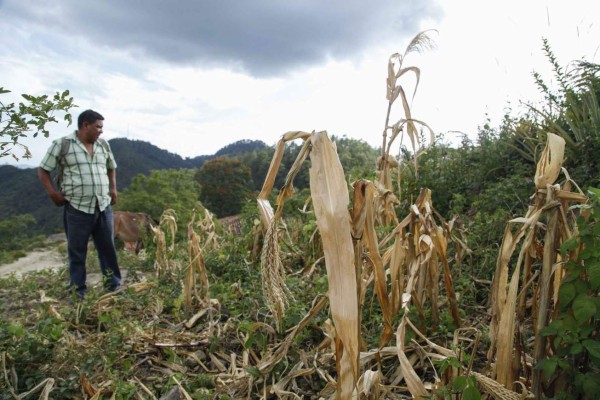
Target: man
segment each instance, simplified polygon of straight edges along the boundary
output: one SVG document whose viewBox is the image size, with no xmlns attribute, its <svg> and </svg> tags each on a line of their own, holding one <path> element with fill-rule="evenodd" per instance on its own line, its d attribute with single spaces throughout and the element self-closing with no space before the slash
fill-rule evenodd
<svg viewBox="0 0 600 400">
<path fill-rule="evenodd" d="M 103 131 L 103 117 L 94 110 L 86 110 L 78 116 L 78 129 L 72 134 L 54 141 L 49 148 L 38 169 L 38 176 L 50 199 L 58 206 L 64 206 L 64 224 L 68 247 L 70 282 L 70 290 L 76 290 L 78 297 L 83 298 L 86 292 L 86 262 L 88 241 L 91 234 L 97 251 L 106 289 L 113 291 L 119 287 L 121 278 L 113 236 L 113 218 L 112 207 L 117 201 L 116 176 L 116 162 L 107 142 L 99 138 Z M 60 188 L 55 187 L 50 174 L 54 169 L 58 169 L 58 174 L 62 176 Z"/>
</svg>

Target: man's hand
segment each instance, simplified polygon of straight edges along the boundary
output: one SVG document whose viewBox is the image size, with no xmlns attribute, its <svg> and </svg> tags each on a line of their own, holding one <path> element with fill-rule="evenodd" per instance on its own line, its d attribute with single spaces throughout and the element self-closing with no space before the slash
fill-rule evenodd
<svg viewBox="0 0 600 400">
<path fill-rule="evenodd" d="M 117 203 L 117 192 L 116 190 L 112 190 L 108 192 L 111 199 L 111 205 L 116 205 Z"/>
<path fill-rule="evenodd" d="M 49 196 L 56 206 L 63 206 L 67 204 L 68 202 L 63 193 L 62 193 L 58 191 L 55 191 L 51 193 L 50 192 Z"/>
<path fill-rule="evenodd" d="M 48 195 L 54 203 L 58 206 L 63 206 L 68 203 L 68 202 L 63 193 L 56 190 L 51 179 L 49 170 L 47 171 L 40 167 L 38 170 L 38 175 L 39 179 L 46 191 Z"/>
<path fill-rule="evenodd" d="M 113 205 L 117 204 L 117 194 L 116 175 L 116 171 L 117 170 L 113 169 L 107 171 L 108 178 L 109 182 L 109 195 L 111 199 L 111 205 Z"/>
</svg>

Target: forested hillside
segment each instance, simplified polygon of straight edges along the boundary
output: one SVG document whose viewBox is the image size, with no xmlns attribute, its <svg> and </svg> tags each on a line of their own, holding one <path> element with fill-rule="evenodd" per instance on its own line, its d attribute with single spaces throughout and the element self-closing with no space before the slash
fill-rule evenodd
<svg viewBox="0 0 600 400">
<path fill-rule="evenodd" d="M 259 191 L 270 162 L 274 149 L 263 142 L 244 139 L 225 146 L 213 155 L 205 155 L 192 158 L 184 158 L 157 147 L 148 142 L 118 138 L 109 141 L 118 165 L 117 175 L 119 192 L 125 192 L 136 176 L 149 176 L 152 171 L 186 169 L 194 172 L 203 166 L 206 161 L 217 157 L 234 158 L 238 160 L 249 169 L 251 176 L 246 182 L 250 193 Z M 52 233 L 62 230 L 62 213 L 51 203 L 38 181 L 36 168 L 19 169 L 11 166 L 0 166 L 0 178 L 3 184 L 3 189 L 0 194 L 0 220 L 5 220 L 16 215 L 31 214 L 36 222 L 29 227 L 30 233 Z M 338 138 L 340 152 L 348 171 L 366 169 L 374 165 L 377 151 L 364 142 L 345 138 Z M 287 167 L 291 166 L 300 148 L 298 145 L 292 144 L 285 152 L 283 163 Z M 299 189 L 307 188 L 308 184 L 308 167 L 304 166 L 296 181 Z M 282 186 L 286 175 L 282 172 L 277 178 L 276 185 Z M 225 191 L 228 196 L 238 196 L 228 192 L 227 182 L 222 182 Z M 221 215 L 220 209 L 214 211 Z"/>
<path fill-rule="evenodd" d="M 204 160 L 211 156 L 202 156 L 195 160 L 196 165 L 189 159 L 184 159 L 180 156 L 159 148 L 148 142 L 137 140 L 132 140 L 121 138 L 117 138 L 109 141 L 112 150 L 118 165 L 118 187 L 125 188 L 130 184 L 133 177 L 139 174 L 147 175 L 153 170 L 191 168 L 200 166 Z"/>
<path fill-rule="evenodd" d="M 0 190 L 0 220 L 6 220 L 16 215 L 29 214 L 33 216 L 36 220 L 35 229 L 43 232 L 50 233 L 55 232 L 60 225 L 62 220 L 62 213 L 59 212 L 49 199 L 45 191 L 39 182 L 36 168 L 20 169 L 8 165 L 0 166 L 0 182 L 2 182 L 2 190 Z"/>
</svg>

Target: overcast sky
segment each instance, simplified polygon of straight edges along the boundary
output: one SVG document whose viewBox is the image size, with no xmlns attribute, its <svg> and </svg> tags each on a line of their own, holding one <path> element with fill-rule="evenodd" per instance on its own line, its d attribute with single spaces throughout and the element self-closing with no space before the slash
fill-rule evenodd
<svg viewBox="0 0 600 400">
<path fill-rule="evenodd" d="M 241 1 L 219 0 L 121 0 L 85 1 L 0 0 L 0 85 L 14 93 L 0 97 L 1 102 L 19 101 L 19 93 L 48 94 L 69 89 L 79 107 L 74 114 L 91 107 L 105 116 L 105 139 L 124 137 L 148 142 L 186 158 L 214 153 L 226 145 L 242 139 L 261 140 L 272 146 L 284 132 L 292 130 L 325 130 L 334 135 L 361 139 L 379 147 L 386 113 L 385 84 L 388 57 L 395 52 L 402 52 L 415 34 L 428 28 L 438 47 L 422 54 L 412 53 L 404 64 L 421 67 L 421 82 L 413 103 L 413 116 L 429 123 L 436 132 L 445 134 L 448 141 L 455 141 L 459 131 L 473 137 L 488 115 L 493 125 L 497 125 L 508 106 L 518 111 L 520 101 L 533 101 L 538 96 L 531 73 L 536 70 L 551 82 L 552 74 L 542 51 L 542 38 L 547 38 L 561 65 L 584 57 L 589 61 L 600 63 L 600 2 L 596 0 L 509 0 L 497 1 L 375 0 L 285 1 L 249 0 Z M 51 127 L 51 137 L 26 140 L 34 158 L 20 161 L 21 165 L 36 166 L 52 140 L 75 129 L 62 123 Z M 5 156 L 0 164 L 16 162 Z"/>
</svg>

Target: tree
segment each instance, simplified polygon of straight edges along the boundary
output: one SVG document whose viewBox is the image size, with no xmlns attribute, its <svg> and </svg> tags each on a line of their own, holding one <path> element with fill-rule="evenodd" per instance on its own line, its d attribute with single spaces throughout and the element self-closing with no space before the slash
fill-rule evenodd
<svg viewBox="0 0 600 400">
<path fill-rule="evenodd" d="M 6 104 L 0 100 L 0 158 L 7 156 L 13 156 L 18 162 L 19 158 L 15 153 L 15 147 L 20 147 L 24 150 L 23 158 L 30 158 L 31 154 L 27 146 L 26 146 L 19 141 L 33 131 L 33 137 L 37 137 L 38 133 L 43 133 L 44 137 L 49 137 L 49 132 L 46 128 L 46 124 L 53 122 L 58 122 L 53 114 L 58 111 L 66 113 L 63 120 L 68 121 L 69 125 L 72 123 L 72 117 L 68 110 L 76 106 L 73 102 L 73 97 L 68 97 L 70 91 L 66 90 L 61 93 L 57 92 L 51 99 L 46 95 L 36 96 L 25 94 L 21 95 L 27 102 L 21 102 L 16 106 L 14 102 Z M 10 93 L 10 91 L 0 87 L 0 95 Z"/>
<path fill-rule="evenodd" d="M 547 84 L 540 73 L 534 72 L 535 82 L 546 102 L 539 105 L 527 102 L 530 113 L 517 121 L 513 129 L 514 141 L 511 145 L 526 158 L 533 160 L 546 141 L 546 132 L 552 132 L 562 137 L 565 141 L 565 167 L 569 172 L 571 177 L 582 187 L 596 187 L 600 185 L 600 159 L 598 155 L 600 151 L 600 64 L 579 60 L 573 61 L 566 67 L 561 66 L 546 39 L 543 39 L 543 50 L 553 70 L 553 81 L 557 83 L 552 87 Z"/>
<path fill-rule="evenodd" d="M 159 219 L 165 209 L 173 209 L 177 214 L 178 233 L 186 234 L 185 227 L 191 217 L 193 209 L 201 207 L 198 203 L 199 191 L 197 184 L 194 179 L 192 170 L 180 169 L 181 170 L 169 169 L 165 170 L 153 170 L 149 176 L 140 174 L 134 177 L 130 185 L 120 195 L 118 208 L 124 211 L 145 212 L 155 219 Z"/>
<path fill-rule="evenodd" d="M 195 178 L 200 185 L 200 199 L 204 206 L 219 217 L 223 217 L 238 214 L 242 208 L 245 201 L 250 195 L 253 185 L 251 173 L 250 169 L 239 160 L 234 158 L 219 157 L 208 161 L 197 171 Z"/>
</svg>

